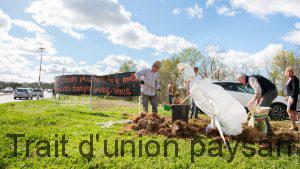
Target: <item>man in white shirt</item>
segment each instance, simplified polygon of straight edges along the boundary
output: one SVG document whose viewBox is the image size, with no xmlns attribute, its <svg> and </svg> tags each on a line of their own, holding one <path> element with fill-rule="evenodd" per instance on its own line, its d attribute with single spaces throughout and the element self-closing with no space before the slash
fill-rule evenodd
<svg viewBox="0 0 300 169">
<path fill-rule="evenodd" d="M 153 113 L 157 113 L 158 112 L 157 107 L 157 101 L 156 90 L 160 91 L 159 76 L 158 70 L 159 71 L 161 64 L 161 62 L 159 61 L 155 61 L 152 66 L 152 68 L 144 69 L 136 73 L 136 78 L 141 81 L 142 87 L 141 85 L 141 89 L 142 103 L 144 112 L 148 112 L 148 102 L 149 100 L 152 107 L 152 111 Z"/>
<path fill-rule="evenodd" d="M 198 73 L 198 67 L 194 67 L 195 78 L 192 80 L 187 82 L 187 95 L 191 94 L 190 93 L 190 91 L 194 84 L 201 79 L 201 77 Z M 192 99 L 191 113 L 190 118 L 194 118 L 192 117 L 198 118 L 198 112 L 200 111 L 198 107 L 195 104 L 194 100 Z"/>
<path fill-rule="evenodd" d="M 258 106 L 266 107 L 269 107 L 272 103 L 274 99 L 278 96 L 278 92 L 275 84 L 274 84 L 266 78 L 262 76 L 258 75 L 256 75 L 248 76 L 242 73 L 237 76 L 237 79 L 241 84 L 245 85 L 249 84 L 254 90 L 254 95 L 252 99 L 248 102 L 247 106 L 250 107 L 254 106 L 255 102 Z M 273 132 L 269 123 L 268 118 L 266 118 L 266 122 L 267 130 L 268 134 L 272 134 Z"/>
</svg>

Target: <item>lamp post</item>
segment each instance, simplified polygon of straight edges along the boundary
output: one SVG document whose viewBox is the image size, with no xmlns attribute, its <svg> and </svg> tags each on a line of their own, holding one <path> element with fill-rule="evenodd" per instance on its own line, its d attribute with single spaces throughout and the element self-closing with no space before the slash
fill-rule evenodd
<svg viewBox="0 0 300 169">
<path fill-rule="evenodd" d="M 63 75 L 65 75 L 65 70 L 67 69 L 63 68 Z"/>
<path fill-rule="evenodd" d="M 44 52 L 45 48 L 41 47 L 39 49 L 41 53 L 40 58 L 40 63 L 39 74 L 38 89 L 37 100 L 39 100 L 39 96 L 40 86 L 41 76 L 41 72 L 42 58 L 43 50 Z"/>
</svg>

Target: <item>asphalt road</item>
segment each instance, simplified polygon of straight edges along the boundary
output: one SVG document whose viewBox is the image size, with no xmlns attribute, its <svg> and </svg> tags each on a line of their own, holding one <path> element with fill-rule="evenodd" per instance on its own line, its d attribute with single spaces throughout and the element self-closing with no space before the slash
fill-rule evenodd
<svg viewBox="0 0 300 169">
<path fill-rule="evenodd" d="M 26 100 L 26 99 L 19 100 L 19 99 L 14 100 L 14 95 L 12 94 L 6 94 L 0 93 L 0 104 L 12 102 L 18 102 Z M 46 92 L 44 92 L 44 98 L 51 98 L 52 97 L 52 93 Z M 32 101 L 36 100 L 36 98 L 32 98 L 34 99 Z M 43 98 L 39 98 L 42 99 L 43 99 Z"/>
</svg>

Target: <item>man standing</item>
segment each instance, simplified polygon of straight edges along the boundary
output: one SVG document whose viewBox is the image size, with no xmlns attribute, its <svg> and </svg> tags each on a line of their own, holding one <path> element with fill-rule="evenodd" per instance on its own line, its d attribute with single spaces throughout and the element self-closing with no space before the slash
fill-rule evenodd
<svg viewBox="0 0 300 169">
<path fill-rule="evenodd" d="M 194 67 L 195 78 L 192 80 L 187 82 L 187 95 L 191 94 L 190 93 L 190 91 L 192 87 L 195 83 L 201 79 L 201 77 L 202 76 L 198 75 L 198 67 Z M 200 111 L 198 107 L 195 104 L 194 100 L 192 99 L 191 115 L 190 118 L 194 118 L 192 117 L 198 118 L 198 112 Z"/>
<path fill-rule="evenodd" d="M 274 99 L 278 96 L 278 92 L 276 87 L 273 83 L 263 76 L 257 75 L 248 76 L 242 73 L 237 76 L 237 80 L 242 84 L 245 85 L 249 84 L 254 90 L 254 95 L 252 99 L 248 102 L 247 106 L 250 107 L 254 106 L 255 101 L 257 105 L 260 106 L 265 107 L 269 107 L 272 103 Z M 268 134 L 272 134 L 273 132 L 270 125 L 270 124 L 267 117 L 265 120 L 267 128 L 267 132 Z"/>
<path fill-rule="evenodd" d="M 158 112 L 157 107 L 157 101 L 156 90 L 160 91 L 159 76 L 158 70 L 159 71 L 161 64 L 161 62 L 159 61 L 155 61 L 152 66 L 152 68 L 144 69 L 136 73 L 136 78 L 141 81 L 142 86 L 141 88 L 141 92 L 143 108 L 144 112 L 148 112 L 148 100 L 149 100 L 152 107 L 152 111 L 153 113 L 157 113 Z"/>
</svg>

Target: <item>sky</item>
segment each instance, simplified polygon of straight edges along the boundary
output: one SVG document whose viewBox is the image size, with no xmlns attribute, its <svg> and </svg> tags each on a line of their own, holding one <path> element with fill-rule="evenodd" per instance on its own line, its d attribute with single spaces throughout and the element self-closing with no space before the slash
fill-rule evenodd
<svg viewBox="0 0 300 169">
<path fill-rule="evenodd" d="M 201 50 L 211 51 L 207 47 L 211 44 L 219 46 L 223 51 L 213 52 L 217 57 L 221 57 L 226 64 L 239 64 L 244 62 L 262 66 L 279 50 L 285 49 L 298 52 L 300 44 L 300 0 L 0 0 L 0 81 L 31 82 L 38 81 L 40 54 L 39 47 L 44 47 L 41 80 L 45 82 L 53 82 L 55 76 L 63 73 L 68 74 L 93 74 L 102 75 L 115 73 L 122 62 L 132 60 L 137 64 L 138 69 L 150 67 L 154 61 L 168 58 L 173 54 L 181 51 L 186 48 L 195 47 Z"/>
</svg>

